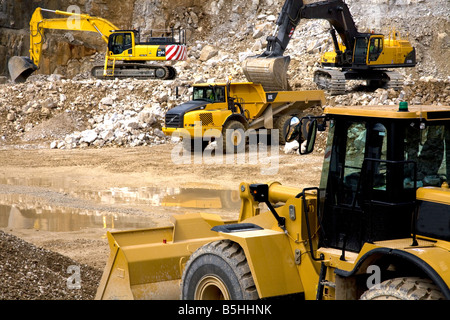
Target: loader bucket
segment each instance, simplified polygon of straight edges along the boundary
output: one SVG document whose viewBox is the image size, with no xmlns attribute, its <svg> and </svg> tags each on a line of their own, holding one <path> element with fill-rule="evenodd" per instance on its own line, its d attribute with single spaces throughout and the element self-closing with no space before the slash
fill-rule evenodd
<svg viewBox="0 0 450 320">
<path fill-rule="evenodd" d="M 289 86 L 287 78 L 287 71 L 290 61 L 290 56 L 280 56 L 278 57 L 249 57 L 243 61 L 243 71 L 248 81 L 261 84 L 266 91 L 284 91 L 289 90 Z"/>
<path fill-rule="evenodd" d="M 26 57 L 18 56 L 14 56 L 9 59 L 8 64 L 8 68 L 12 81 L 17 82 L 25 82 L 28 77 L 38 68 L 33 62 L 30 58 Z"/>
<path fill-rule="evenodd" d="M 122 299 L 155 299 L 160 300 L 180 298 L 180 281 L 183 269 L 189 257 L 196 249 L 209 242 L 220 239 L 218 233 L 210 230 L 214 226 L 224 224 L 223 220 L 218 215 L 203 213 L 173 215 L 172 220 L 173 226 L 159 228 L 143 229 L 127 231 L 107 232 L 110 249 L 110 254 L 96 296 L 97 300 Z"/>
</svg>

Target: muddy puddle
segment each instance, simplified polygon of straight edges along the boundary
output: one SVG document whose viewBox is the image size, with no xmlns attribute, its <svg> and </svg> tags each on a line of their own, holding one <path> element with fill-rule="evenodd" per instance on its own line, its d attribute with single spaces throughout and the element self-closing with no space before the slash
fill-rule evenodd
<svg viewBox="0 0 450 320">
<path fill-rule="evenodd" d="M 207 212 L 219 214 L 225 218 L 234 218 L 238 214 L 240 206 L 240 200 L 238 191 L 203 188 L 177 188 L 143 187 L 136 188 L 122 187 L 112 187 L 106 190 L 95 191 L 91 190 L 70 190 L 71 183 L 63 179 L 39 178 L 20 179 L 16 178 L 1 178 L 0 183 L 0 228 L 23 229 L 31 229 L 60 232 L 75 231 L 92 228 L 99 229 L 114 229 L 121 230 L 141 228 L 148 228 L 158 226 L 157 220 L 168 220 L 170 215 L 192 212 Z"/>
</svg>

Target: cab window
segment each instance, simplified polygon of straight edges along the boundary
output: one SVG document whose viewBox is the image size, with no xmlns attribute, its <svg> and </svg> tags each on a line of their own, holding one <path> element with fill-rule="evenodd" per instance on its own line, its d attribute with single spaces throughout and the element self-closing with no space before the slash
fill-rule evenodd
<svg viewBox="0 0 450 320">
<path fill-rule="evenodd" d="M 405 160 L 413 161 L 417 164 L 416 183 L 417 187 L 428 186 L 439 186 L 450 177 L 450 153 L 449 149 L 450 141 L 450 125 L 429 125 L 424 128 L 418 128 L 418 126 L 410 126 L 406 129 L 404 154 Z M 414 186 L 414 178 L 412 170 L 405 172 L 404 186 L 411 188 Z"/>
<path fill-rule="evenodd" d="M 205 87 L 207 86 L 203 87 L 194 87 L 193 90 L 193 100 L 204 100 L 215 103 L 216 102 L 226 102 L 225 91 L 225 87 L 221 86 L 211 86 Z"/>
<path fill-rule="evenodd" d="M 110 36 L 108 47 L 111 52 L 116 55 L 120 54 L 124 51 L 129 49 L 132 48 L 132 34 L 130 33 L 118 33 Z"/>
<path fill-rule="evenodd" d="M 366 38 L 356 38 L 355 47 L 354 58 L 354 62 L 357 64 L 365 64 L 367 55 L 368 39 Z"/>
</svg>

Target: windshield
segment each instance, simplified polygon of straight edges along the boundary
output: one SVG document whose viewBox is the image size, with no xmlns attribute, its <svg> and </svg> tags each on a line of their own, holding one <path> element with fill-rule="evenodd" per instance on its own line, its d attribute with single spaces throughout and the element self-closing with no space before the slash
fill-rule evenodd
<svg viewBox="0 0 450 320">
<path fill-rule="evenodd" d="M 204 100 L 212 102 L 226 102 L 225 97 L 225 87 L 219 86 L 199 86 L 193 88 L 193 100 Z"/>
</svg>

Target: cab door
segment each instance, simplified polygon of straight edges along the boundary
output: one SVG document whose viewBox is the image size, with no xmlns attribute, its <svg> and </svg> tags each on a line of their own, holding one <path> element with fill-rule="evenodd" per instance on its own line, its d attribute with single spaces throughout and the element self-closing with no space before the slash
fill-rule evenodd
<svg viewBox="0 0 450 320">
<path fill-rule="evenodd" d="M 378 121 L 381 119 L 362 121 L 356 120 L 339 120 L 329 129 L 334 143 L 328 153 L 327 164 L 323 169 L 328 171 L 327 178 L 322 180 L 321 189 L 327 193 L 324 201 L 323 228 L 327 238 L 323 245 L 335 248 L 358 252 L 364 243 L 375 241 L 409 237 L 411 233 L 411 224 L 415 203 L 415 189 L 405 186 L 404 182 L 411 172 L 415 172 L 413 161 L 406 161 L 401 158 L 393 161 L 394 155 L 403 143 L 404 138 L 389 121 Z"/>
<path fill-rule="evenodd" d="M 382 36 L 371 36 L 369 40 L 369 44 L 367 58 L 367 62 L 369 65 L 380 64 L 382 64 L 378 61 L 382 59 L 379 59 L 383 52 L 383 46 L 384 40 Z"/>
</svg>

